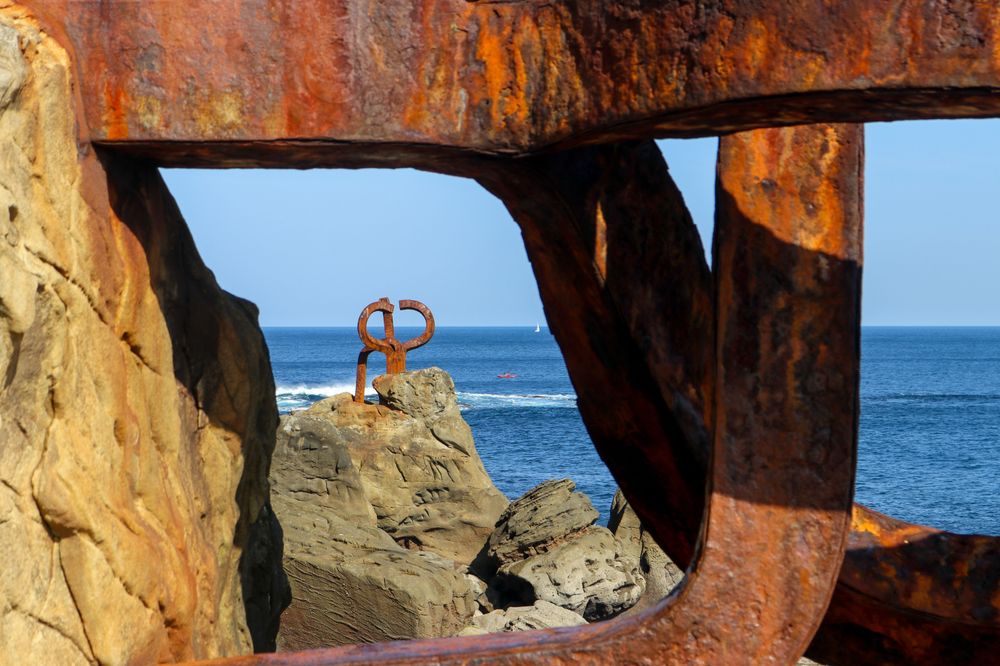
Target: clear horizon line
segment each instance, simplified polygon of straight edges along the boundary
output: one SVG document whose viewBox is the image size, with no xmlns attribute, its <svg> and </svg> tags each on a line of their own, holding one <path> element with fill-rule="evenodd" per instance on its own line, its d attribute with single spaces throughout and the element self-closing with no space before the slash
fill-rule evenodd
<svg viewBox="0 0 1000 666">
<path fill-rule="evenodd" d="M 994 328 L 1000 328 L 1000 323 L 984 324 L 909 324 L 862 324 L 861 328 Z M 453 328 L 532 328 L 537 324 L 529 323 L 527 324 L 459 324 L 437 325 L 436 329 Z M 356 323 L 345 324 L 262 324 L 260 328 L 348 328 L 353 329 L 357 327 Z M 395 328 L 423 328 L 420 324 L 413 325 L 397 324 Z M 368 326 L 372 329 L 381 329 L 382 325 L 373 323 Z M 549 325 L 538 323 L 539 328 L 548 329 Z"/>
</svg>

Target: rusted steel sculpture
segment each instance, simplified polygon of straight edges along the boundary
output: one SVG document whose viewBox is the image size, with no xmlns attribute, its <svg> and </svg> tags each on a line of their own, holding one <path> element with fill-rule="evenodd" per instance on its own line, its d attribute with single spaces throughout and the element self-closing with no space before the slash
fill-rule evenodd
<svg viewBox="0 0 1000 666">
<path fill-rule="evenodd" d="M 400 310 L 415 310 L 423 316 L 425 323 L 425 330 L 418 336 L 402 343 L 396 338 L 393 317 L 394 307 L 388 299 L 384 297 L 365 307 L 358 320 L 358 334 L 364 345 L 358 356 L 354 402 L 364 402 L 364 393 L 366 385 L 367 361 L 370 354 L 376 350 L 386 355 L 387 375 L 406 371 L 406 353 L 427 343 L 433 336 L 435 329 L 435 322 L 432 314 L 428 307 L 417 300 L 401 300 L 399 304 Z M 384 339 L 375 339 L 369 333 L 367 327 L 368 320 L 376 312 L 383 312 Z"/>
<path fill-rule="evenodd" d="M 993 662 L 1000 653 L 1000 544 L 995 538 L 949 534 L 900 522 L 851 503 L 857 427 L 863 147 L 861 127 L 836 123 L 922 118 L 1000 116 L 1000 3 L 958 0 L 870 2 L 691 1 L 367 0 L 99 2 L 95 0 L 25 0 L 27 8 L 69 49 L 75 66 L 81 151 L 97 147 L 108 162 L 130 155 L 171 166 L 412 167 L 473 178 L 502 199 L 521 229 L 554 334 L 564 354 L 590 436 L 637 512 L 669 554 L 689 571 L 681 590 L 645 614 L 576 629 L 362 647 L 227 660 L 248 663 L 791 663 L 804 650 L 830 664 Z M 717 227 L 711 272 L 685 206 L 651 137 L 721 135 L 717 180 Z"/>
</svg>

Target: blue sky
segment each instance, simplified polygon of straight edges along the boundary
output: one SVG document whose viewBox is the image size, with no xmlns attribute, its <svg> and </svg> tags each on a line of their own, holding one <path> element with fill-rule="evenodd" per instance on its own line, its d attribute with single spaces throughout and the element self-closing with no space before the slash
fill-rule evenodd
<svg viewBox="0 0 1000 666">
<path fill-rule="evenodd" d="M 532 325 L 545 319 L 517 227 L 501 204 L 473 181 L 404 169 L 400 170 L 163 170 L 165 178 L 189 224 L 201 254 L 224 288 L 259 304 L 262 326 L 353 326 L 362 307 L 381 296 L 422 299 L 433 309 L 439 325 Z M 863 323 L 867 325 L 1000 325 L 1000 216 L 996 197 L 1000 190 L 1000 120 L 873 123 L 866 130 L 866 212 Z M 660 141 L 671 171 L 709 248 L 713 213 L 715 139 Z M 419 315 L 409 313 L 397 318 L 399 324 L 419 324 Z"/>
</svg>

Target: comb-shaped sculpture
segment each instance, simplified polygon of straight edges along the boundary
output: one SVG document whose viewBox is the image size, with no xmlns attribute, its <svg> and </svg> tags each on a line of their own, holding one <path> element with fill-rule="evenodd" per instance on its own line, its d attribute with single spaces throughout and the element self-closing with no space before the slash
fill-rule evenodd
<svg viewBox="0 0 1000 666">
<path fill-rule="evenodd" d="M 393 318 L 394 307 L 385 296 L 378 301 L 371 303 L 363 309 L 358 321 L 358 334 L 364 345 L 358 356 L 354 402 L 364 402 L 364 394 L 366 386 L 367 362 L 369 355 L 376 350 L 386 355 L 387 375 L 406 371 L 406 353 L 427 343 L 434 334 L 435 326 L 433 315 L 427 306 L 417 300 L 400 300 L 399 305 L 400 310 L 413 310 L 418 312 L 424 317 L 425 329 L 419 336 L 405 341 L 399 341 L 395 336 L 395 328 Z M 383 312 L 383 321 L 384 339 L 375 339 L 368 331 L 368 321 L 375 312 Z"/>
</svg>

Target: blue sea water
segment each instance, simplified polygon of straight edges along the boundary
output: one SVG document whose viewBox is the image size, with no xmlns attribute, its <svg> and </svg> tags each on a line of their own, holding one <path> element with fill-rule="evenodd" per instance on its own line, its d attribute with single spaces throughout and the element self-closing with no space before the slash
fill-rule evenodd
<svg viewBox="0 0 1000 666">
<path fill-rule="evenodd" d="M 891 515 L 953 531 L 1000 535 L 1000 328 L 864 328 L 862 334 L 861 422 L 856 490 L 857 500 Z M 453 376 L 464 416 L 472 428 L 483 462 L 500 490 L 513 499 L 542 480 L 570 476 L 606 519 L 616 485 L 594 450 L 576 408 L 575 396 L 558 347 L 546 329 L 441 327 L 428 345 L 407 355 L 409 368 L 440 366 Z M 280 412 L 302 408 L 322 398 L 353 389 L 355 366 L 360 345 L 355 328 L 266 328 L 265 334 L 270 350 Z M 383 356 L 375 354 L 370 358 L 369 378 L 383 372 Z M 396 336 L 403 340 L 418 334 L 420 330 L 399 327 Z M 503 373 L 514 373 L 515 378 L 498 378 Z"/>
</svg>

